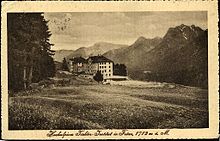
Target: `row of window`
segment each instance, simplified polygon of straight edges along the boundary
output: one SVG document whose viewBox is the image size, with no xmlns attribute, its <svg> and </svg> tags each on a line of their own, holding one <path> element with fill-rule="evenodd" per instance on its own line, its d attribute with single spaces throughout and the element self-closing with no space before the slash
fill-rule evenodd
<svg viewBox="0 0 220 141">
<path fill-rule="evenodd" d="M 100 66 L 100 70 L 102 68 L 108 68 L 105 66 Z M 111 66 L 108 67 L 111 68 Z"/>
<path fill-rule="evenodd" d="M 100 64 L 102 65 L 105 64 L 103 65 L 108 64 L 108 62 L 102 62 Z M 111 63 L 109 63 L 109 64 L 110 64 Z"/>
<path fill-rule="evenodd" d="M 106 70 L 103 70 L 101 71 L 102 73 L 107 72 Z M 108 71 L 111 72 L 111 70 Z"/>
<path fill-rule="evenodd" d="M 111 74 L 106 74 L 106 76 L 111 76 Z"/>
</svg>

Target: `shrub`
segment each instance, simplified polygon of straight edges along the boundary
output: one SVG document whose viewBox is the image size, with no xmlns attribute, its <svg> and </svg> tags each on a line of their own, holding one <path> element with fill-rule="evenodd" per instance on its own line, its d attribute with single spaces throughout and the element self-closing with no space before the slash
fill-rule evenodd
<svg viewBox="0 0 220 141">
<path fill-rule="evenodd" d="M 93 79 L 99 83 L 101 81 L 103 81 L 103 74 L 102 76 L 101 71 L 97 71 L 97 72 L 93 78 Z"/>
</svg>

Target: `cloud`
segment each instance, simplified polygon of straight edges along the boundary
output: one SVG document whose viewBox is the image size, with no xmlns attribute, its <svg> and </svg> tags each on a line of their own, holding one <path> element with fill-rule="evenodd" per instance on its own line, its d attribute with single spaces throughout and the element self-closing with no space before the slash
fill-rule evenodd
<svg viewBox="0 0 220 141">
<path fill-rule="evenodd" d="M 147 38 L 152 38 L 158 36 L 163 37 L 169 28 L 177 26 L 181 24 L 191 25 L 193 24 L 201 27 L 206 30 L 207 26 L 207 13 L 204 11 L 192 12 L 181 11 L 183 12 L 83 12 L 61 13 L 44 13 L 46 19 L 49 20 L 49 28 L 52 34 L 51 41 L 55 44 L 54 48 L 59 49 L 65 48 L 66 49 L 71 46 L 75 49 L 84 46 L 88 46 L 100 41 L 125 44 L 130 44 L 134 42 L 139 36 L 144 36 Z"/>
</svg>

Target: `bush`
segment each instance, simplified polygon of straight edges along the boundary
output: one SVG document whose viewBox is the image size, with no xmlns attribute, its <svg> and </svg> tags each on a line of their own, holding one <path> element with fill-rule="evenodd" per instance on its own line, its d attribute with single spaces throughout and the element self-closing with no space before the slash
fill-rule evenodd
<svg viewBox="0 0 220 141">
<path fill-rule="evenodd" d="M 102 76 L 101 71 L 97 71 L 97 72 L 93 78 L 93 79 L 99 83 L 101 81 L 103 81 L 103 74 Z"/>
</svg>

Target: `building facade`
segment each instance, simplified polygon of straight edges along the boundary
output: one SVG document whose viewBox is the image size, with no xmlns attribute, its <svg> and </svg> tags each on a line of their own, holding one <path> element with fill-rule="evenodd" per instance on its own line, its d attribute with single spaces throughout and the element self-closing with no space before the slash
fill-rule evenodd
<svg viewBox="0 0 220 141">
<path fill-rule="evenodd" d="M 96 71 L 101 71 L 102 76 L 103 74 L 103 79 L 104 81 L 111 78 L 113 75 L 113 61 L 103 56 L 92 56 L 87 59 L 81 58 L 83 57 L 79 57 L 71 59 L 70 60 L 70 71 L 74 73 L 84 73 L 90 75 L 94 75 L 98 72 Z"/>
<path fill-rule="evenodd" d="M 70 72 L 75 73 L 84 73 L 85 71 L 86 63 L 86 59 L 85 59 L 81 57 L 75 57 L 77 58 L 73 58 L 69 59 L 68 65 L 69 67 Z"/>
</svg>

